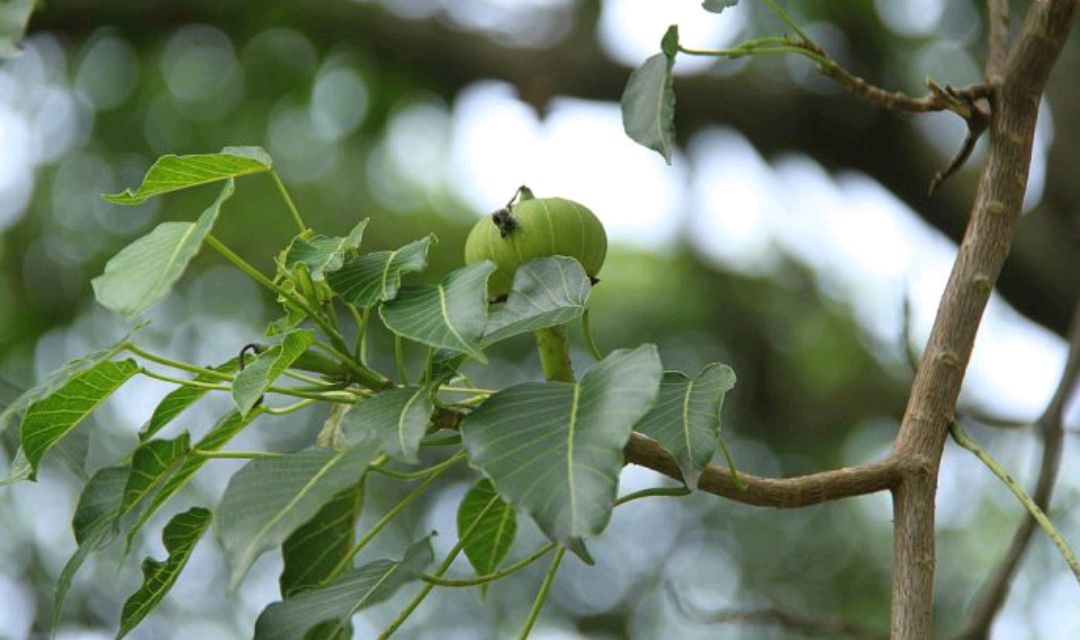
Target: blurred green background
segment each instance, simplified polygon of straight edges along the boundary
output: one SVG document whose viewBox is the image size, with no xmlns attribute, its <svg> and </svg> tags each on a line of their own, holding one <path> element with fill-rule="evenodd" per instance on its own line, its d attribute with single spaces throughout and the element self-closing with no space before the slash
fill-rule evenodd
<svg viewBox="0 0 1080 640">
<path fill-rule="evenodd" d="M 694 372 L 713 360 L 731 364 L 740 379 L 725 406 L 724 431 L 739 468 L 763 475 L 790 475 L 866 461 L 887 452 L 904 407 L 910 375 L 901 340 L 903 299 L 911 299 L 915 348 L 924 341 L 971 199 L 982 151 L 931 200 L 925 185 L 959 145 L 964 125 L 951 115 L 908 117 L 872 110 L 818 77 L 804 61 L 776 58 L 720 63 L 679 59 L 676 83 L 679 150 L 672 168 L 622 135 L 617 102 L 631 68 L 656 51 L 667 24 L 678 22 L 686 45 L 712 48 L 781 31 L 782 25 L 752 1 L 714 17 L 691 0 L 327 0 L 307 2 L 49 0 L 32 18 L 23 54 L 0 64 L 0 377 L 24 388 L 67 359 L 123 335 L 124 325 L 95 304 L 89 283 L 112 254 L 162 220 L 193 219 L 215 195 L 200 189 L 121 209 L 97 197 L 135 184 L 158 154 L 213 152 L 229 144 L 267 147 L 310 226 L 335 235 L 368 215 L 367 249 L 394 248 L 432 231 L 440 238 L 426 280 L 459 266 L 464 236 L 476 218 L 502 205 L 519 185 L 584 201 L 606 223 L 613 246 L 592 299 L 595 330 L 603 349 L 656 342 L 667 368 Z M 756 509 L 697 494 L 681 501 L 640 501 L 618 510 L 607 533 L 591 547 L 599 565 L 565 562 L 534 638 L 786 638 L 795 633 L 782 627 L 721 621 L 722 613 L 771 607 L 887 629 L 892 511 L 886 494 L 790 512 Z M 1041 116 L 1025 218 L 978 342 L 962 405 L 1008 418 L 1031 421 L 1048 400 L 1064 360 L 1063 333 L 1080 292 L 1080 47 L 1074 37 L 1057 66 Z M 979 80 L 984 34 L 981 1 L 786 3 L 834 57 L 875 83 L 919 93 L 925 76 L 960 85 Z M 54 461 L 37 482 L 0 490 L 0 639 L 45 638 L 56 577 L 74 546 L 69 524 L 79 486 L 75 472 Z M 936 604 L 941 635 L 958 629 L 979 585 L 1003 551 L 1022 512 L 1007 493 L 968 455 L 948 449 L 941 478 Z M 217 362 L 259 336 L 275 311 L 271 299 L 212 253 L 204 253 L 140 335 L 141 344 L 197 362 Z M 168 600 L 131 635 L 136 638 L 237 638 L 249 636 L 255 615 L 277 596 L 278 557 L 263 557 L 235 598 L 225 597 L 221 559 L 212 541 L 204 541 Z M 399 633 L 402 638 L 487 638 L 515 634 L 544 571 L 536 566 L 481 598 L 475 590 L 437 590 Z M 1047 541 L 1037 538 L 994 634 L 1002 639 L 1080 637 L 1075 584 Z M 123 599 L 138 584 L 138 559 L 163 552 L 157 535 L 168 511 L 123 564 L 116 548 L 97 555 L 77 577 L 57 638 L 112 638 Z M 269 177 L 243 178 L 215 233 L 264 271 L 294 231 Z M 142 381 L 127 387 L 75 433 L 91 472 L 126 452 L 166 386 Z M 438 529 L 437 552 L 453 545 L 453 511 L 473 476 L 463 470 L 381 539 L 367 558 L 398 552 L 417 533 Z M 533 346 L 523 337 L 495 350 L 491 366 L 467 366 L 481 386 L 539 377 Z M 290 450 L 304 446 L 324 416 L 314 410 L 287 424 L 257 422 L 235 445 Z M 1037 434 L 976 429 L 974 433 L 1023 481 L 1035 477 Z M 1053 516 L 1073 541 L 1080 539 L 1075 436 L 1069 435 Z M 215 500 L 238 463 L 215 462 L 172 509 Z M 374 637 L 410 596 L 409 590 L 357 619 L 357 638 Z M 228 405 L 216 397 L 188 412 L 172 428 L 205 431 Z M 397 500 L 402 487 L 386 481 L 370 487 L 367 513 Z M 627 468 L 622 492 L 668 482 L 645 469 Z M 513 553 L 529 551 L 541 534 L 526 525 Z M 389 365 L 386 336 L 376 337 L 376 359 Z"/>
</svg>

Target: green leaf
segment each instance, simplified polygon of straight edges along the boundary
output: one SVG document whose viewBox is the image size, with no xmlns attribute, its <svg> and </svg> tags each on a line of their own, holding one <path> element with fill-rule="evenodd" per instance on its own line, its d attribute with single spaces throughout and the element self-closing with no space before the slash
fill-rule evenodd
<svg viewBox="0 0 1080 640">
<path fill-rule="evenodd" d="M 722 404 L 726 393 L 733 388 L 736 380 L 734 372 L 726 365 L 714 363 L 707 366 L 693 379 L 677 372 L 666 372 L 661 383 L 660 394 L 654 406 L 636 426 L 636 430 L 654 439 L 675 456 L 683 473 L 684 480 L 688 487 L 695 488 L 701 472 L 710 462 L 715 452 L 720 432 Z"/>
<path fill-rule="evenodd" d="M 665 33 L 661 41 L 661 50 L 666 56 L 672 59 L 677 55 L 679 47 L 679 34 L 677 25 L 671 25 Z"/>
<path fill-rule="evenodd" d="M 592 563 L 581 539 L 598 534 L 607 526 L 616 496 L 619 474 L 623 466 L 623 449 L 630 436 L 632 427 L 650 409 L 658 394 L 662 371 L 655 345 L 644 345 L 633 350 L 616 350 L 594 366 L 576 383 L 526 383 L 510 387 L 493 395 L 463 421 L 461 429 L 470 462 L 490 478 L 499 494 L 529 514 L 550 538 Z"/>
<path fill-rule="evenodd" d="M 70 360 L 56 370 L 47 375 L 45 379 L 6 404 L 5 408 L 0 414 L 0 433 L 2 433 L 22 415 L 33 402 L 51 395 L 72 380 L 75 376 L 96 366 L 102 362 L 111 358 L 124 349 L 130 334 L 124 339 L 110 346 Z M 139 328 L 137 326 L 132 333 Z"/>
<path fill-rule="evenodd" d="M 73 579 L 89 553 L 103 547 L 114 538 L 117 532 L 117 523 L 129 471 L 128 466 L 115 466 L 102 469 L 95 473 L 83 488 L 72 522 L 72 527 L 78 547 L 65 565 L 58 580 L 54 597 L 54 614 L 53 623 L 54 629 L 61 618 L 62 610 Z"/>
<path fill-rule="evenodd" d="M 24 415 L 21 428 L 22 448 L 31 467 L 30 480 L 35 478 L 42 458 L 51 447 L 88 415 L 103 401 L 139 371 L 139 367 L 132 359 L 121 361 L 103 361 L 90 369 L 79 373 L 50 395 L 31 404 Z"/>
<path fill-rule="evenodd" d="M 331 577 L 331 572 L 349 553 L 353 544 L 356 523 L 363 505 L 364 485 L 362 480 L 337 494 L 317 512 L 315 516 L 292 533 L 281 546 L 284 565 L 279 582 L 282 596 L 288 598 L 300 592 L 317 587 Z"/>
<path fill-rule="evenodd" d="M 622 117 L 625 131 L 629 137 L 640 144 L 661 154 L 667 163 L 671 165 L 674 146 L 674 120 L 675 98 L 672 73 L 673 59 L 663 52 L 650 57 L 631 74 L 621 99 Z"/>
<path fill-rule="evenodd" d="M 18 45 L 23 38 L 31 14 L 35 5 L 35 0 L 6 0 L 0 3 L 0 59 L 18 56 L 22 51 Z"/>
<path fill-rule="evenodd" d="M 158 302 L 168 293 L 201 248 L 205 238 L 211 231 L 223 205 L 234 193 L 234 180 L 228 179 L 218 197 L 200 216 L 196 222 L 168 222 L 158 225 L 153 231 L 130 244 L 108 261 L 103 274 L 93 279 L 92 284 L 98 302 L 112 311 L 129 319 L 137 316 Z"/>
<path fill-rule="evenodd" d="M 115 204 L 128 205 L 140 204 L 151 197 L 175 191 L 247 175 L 271 170 L 272 162 L 268 154 L 259 147 L 226 147 L 220 153 L 188 155 L 183 156 L 167 155 L 158 158 L 146 173 L 138 190 L 128 189 L 118 194 L 102 194 L 105 200 Z"/>
<path fill-rule="evenodd" d="M 327 280 L 331 288 L 347 302 L 361 308 L 369 308 L 381 301 L 393 300 L 398 294 L 403 274 L 421 271 L 427 267 L 427 253 L 430 246 L 436 240 L 433 234 L 395 250 L 374 252 L 346 262 L 340 270 L 328 276 Z"/>
<path fill-rule="evenodd" d="M 459 538 L 474 525 L 483 511 L 483 516 L 464 546 L 464 552 L 477 574 L 482 576 L 495 572 L 507 555 L 513 542 L 517 528 L 516 512 L 513 506 L 500 499 L 490 481 L 485 478 L 476 483 L 464 496 L 457 512 L 457 527 Z M 494 506 L 487 508 L 492 498 L 497 500 Z"/>
<path fill-rule="evenodd" d="M 177 416 L 208 393 L 209 389 L 187 386 L 180 386 L 165 396 L 155 408 L 150 420 L 144 428 L 138 433 L 140 441 L 146 441 L 168 424 Z M 233 358 L 228 361 L 213 368 L 215 372 L 230 374 L 234 373 L 237 369 L 238 362 L 237 358 Z M 221 382 L 218 378 L 204 374 L 199 374 L 193 380 L 202 383 L 210 383 Z"/>
<path fill-rule="evenodd" d="M 184 432 L 173 440 L 150 440 L 137 447 L 132 456 L 131 471 L 126 484 L 120 516 L 122 518 L 133 511 L 140 501 L 163 484 L 184 460 L 190 450 L 190 434 Z"/>
<path fill-rule="evenodd" d="M 255 626 L 254 640 L 284 640 L 337 638 L 346 627 L 353 615 L 366 608 L 390 598 L 398 588 L 417 577 L 433 560 L 433 553 L 429 539 L 425 539 L 410 546 L 402 561 L 380 560 L 348 570 L 332 583 L 322 588 L 304 592 L 269 606 L 260 615 Z M 317 626 L 318 632 L 312 632 Z"/>
<path fill-rule="evenodd" d="M 342 427 L 342 422 L 346 413 L 352 408 L 352 405 L 338 403 L 334 403 L 330 409 L 330 413 L 324 423 L 316 439 L 316 445 L 320 447 L 340 450 L 347 449 L 349 445 L 345 438 Z"/>
<path fill-rule="evenodd" d="M 194 548 L 211 521 L 211 512 L 205 508 L 193 507 L 187 511 L 174 516 L 165 527 L 162 534 L 162 540 L 168 556 L 165 561 L 159 561 L 149 557 L 144 560 L 142 568 L 144 578 L 143 583 L 123 604 L 119 631 L 116 636 L 117 640 L 128 634 L 167 594 L 184 568 Z"/>
<path fill-rule="evenodd" d="M 437 385 L 444 383 L 454 378 L 467 356 L 454 350 L 439 349 L 433 354 L 429 376 L 425 371 L 424 383 Z"/>
<path fill-rule="evenodd" d="M 273 458 L 256 459 L 248 463 L 230 479 L 218 510 L 215 526 L 230 568 L 229 590 L 235 589 L 252 563 L 266 550 L 280 545 L 297 529 L 313 518 L 316 514 L 335 494 L 356 483 L 378 452 L 373 446 L 340 451 L 316 448 Z"/>
<path fill-rule="evenodd" d="M 702 5 L 705 10 L 716 14 L 719 14 L 728 8 L 735 6 L 739 0 L 704 0 Z"/>
<path fill-rule="evenodd" d="M 380 306 L 380 315 L 387 327 L 396 334 L 430 346 L 451 349 L 465 353 L 483 363 L 487 362 L 480 344 L 487 321 L 486 281 L 496 267 L 492 262 L 485 260 L 448 273 L 440 284 L 400 290 L 397 298 Z"/>
<path fill-rule="evenodd" d="M 569 322 L 582 314 L 591 289 L 590 281 L 584 269 L 577 260 L 563 256 L 551 256 L 528 262 L 518 267 L 506 302 L 497 306 L 490 316 L 481 343 L 486 346 L 515 335 Z"/>
<path fill-rule="evenodd" d="M 295 330 L 285 335 L 280 343 L 269 348 L 260 354 L 237 375 L 233 383 L 232 397 L 241 414 L 247 414 L 278 377 L 295 362 L 314 341 L 314 333 L 309 330 Z"/>
<path fill-rule="evenodd" d="M 368 222 L 366 218 L 358 223 L 346 237 L 330 237 L 315 235 L 309 238 L 297 237 L 290 245 L 285 255 L 284 266 L 286 272 L 291 273 L 297 264 L 302 264 L 307 267 L 312 279 L 316 281 L 324 280 L 326 275 L 340 270 L 349 254 L 356 251 L 361 244 L 363 233 Z"/>
<path fill-rule="evenodd" d="M 347 442 L 353 446 L 361 446 L 373 436 L 379 441 L 381 450 L 398 459 L 408 463 L 418 463 L 419 444 L 430 422 L 434 407 L 430 397 L 432 392 L 431 387 L 404 387 L 385 391 L 357 403 L 345 414 L 342 424 L 342 432 Z"/>
<path fill-rule="evenodd" d="M 185 486 L 192 476 L 199 471 L 206 462 L 206 458 L 193 455 L 189 452 L 176 471 L 167 478 L 131 527 L 127 535 L 127 545 L 130 546 L 135 536 L 145 523 L 178 491 Z M 255 419 L 263 411 L 257 408 L 242 417 L 238 412 L 232 412 L 219 421 L 205 436 L 196 443 L 192 449 L 202 451 L 217 451 Z"/>
</svg>

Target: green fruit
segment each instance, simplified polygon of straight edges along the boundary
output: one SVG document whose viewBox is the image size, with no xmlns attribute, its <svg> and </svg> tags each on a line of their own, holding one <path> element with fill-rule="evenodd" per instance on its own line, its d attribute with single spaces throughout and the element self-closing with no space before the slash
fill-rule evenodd
<svg viewBox="0 0 1080 640">
<path fill-rule="evenodd" d="M 607 243 L 606 233 L 598 218 L 587 208 L 579 203 L 563 198 L 534 198 L 530 190 L 522 187 L 520 201 L 478 221 L 469 234 L 465 246 L 465 263 L 469 264 L 486 259 L 493 261 L 497 267 L 488 280 L 488 291 L 493 298 L 508 294 L 512 284 L 514 273 L 519 265 L 544 256 L 560 255 L 576 258 L 590 277 L 595 279 L 606 257 Z"/>
</svg>

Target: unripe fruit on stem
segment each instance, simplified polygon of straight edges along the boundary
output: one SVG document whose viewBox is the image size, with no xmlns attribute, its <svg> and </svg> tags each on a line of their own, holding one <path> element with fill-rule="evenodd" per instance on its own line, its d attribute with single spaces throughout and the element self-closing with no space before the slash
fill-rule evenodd
<svg viewBox="0 0 1080 640">
<path fill-rule="evenodd" d="M 489 258 L 497 267 L 488 280 L 489 296 L 498 297 L 508 294 L 517 267 L 526 262 L 545 256 L 562 255 L 577 259 L 591 278 L 596 277 L 606 257 L 607 243 L 606 233 L 598 218 L 587 208 L 576 202 L 562 198 L 535 198 L 529 188 L 523 187 L 519 190 L 520 200 L 478 221 L 469 234 L 465 246 L 465 263 L 469 264 Z"/>
</svg>

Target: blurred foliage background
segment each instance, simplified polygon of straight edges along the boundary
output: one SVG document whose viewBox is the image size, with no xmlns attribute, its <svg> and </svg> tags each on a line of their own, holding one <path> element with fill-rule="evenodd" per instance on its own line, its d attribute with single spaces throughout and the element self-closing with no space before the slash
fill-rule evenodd
<svg viewBox="0 0 1080 640">
<path fill-rule="evenodd" d="M 916 339 L 924 339 L 973 191 L 980 154 L 933 199 L 925 197 L 926 182 L 958 146 L 964 126 L 947 115 L 915 119 L 876 111 L 837 91 L 800 61 L 769 59 L 713 64 L 680 60 L 676 85 L 680 152 L 672 168 L 621 135 L 616 104 L 630 69 L 656 50 L 667 23 L 678 21 L 687 44 L 719 47 L 738 38 L 780 33 L 780 25 L 752 1 L 716 18 L 693 1 L 577 0 L 328 0 L 305 2 L 50 0 L 33 16 L 22 56 L 0 62 L 0 374 L 17 388 L 125 330 L 94 303 L 89 283 L 113 253 L 161 220 L 193 219 L 214 195 L 197 190 L 121 210 L 96 197 L 135 184 L 156 156 L 255 143 L 267 148 L 310 225 L 329 233 L 345 232 L 359 217 L 371 216 L 365 247 L 395 248 L 432 230 L 440 239 L 427 280 L 459 265 L 464 235 L 477 217 L 499 206 L 524 182 L 541 194 L 576 197 L 593 208 L 612 232 L 613 248 L 592 299 L 595 328 L 603 349 L 657 342 L 667 367 L 692 372 L 717 359 L 732 364 L 740 379 L 725 408 L 725 436 L 740 468 L 763 475 L 790 475 L 864 461 L 886 452 L 903 410 L 910 373 L 901 346 L 902 299 L 913 296 Z M 790 637 L 788 628 L 723 622 L 718 613 L 776 607 L 804 616 L 840 618 L 887 629 L 891 554 L 889 496 L 878 495 L 792 512 L 759 510 L 705 496 L 624 506 L 595 547 L 596 567 L 565 563 L 535 638 Z M 1048 398 L 1064 357 L 1063 333 L 1080 292 L 1080 179 L 1080 38 L 1073 38 L 1056 69 L 1040 125 L 1028 209 L 978 349 L 987 353 L 964 391 L 967 405 L 1032 420 Z M 919 93 L 924 75 L 957 85 L 979 80 L 984 27 L 981 1 L 785 3 L 837 59 L 877 84 Z M 52 586 L 74 544 L 69 528 L 78 473 L 54 462 L 38 483 L 0 491 L 0 638 L 41 638 L 52 618 Z M 941 481 L 936 613 L 943 636 L 959 628 L 976 589 L 1003 551 L 1022 512 L 978 464 L 950 450 Z M 140 334 L 145 345 L 204 363 L 217 362 L 259 336 L 274 312 L 272 299 L 207 253 Z M 280 559 L 265 556 L 234 600 L 226 597 L 217 550 L 204 541 L 169 599 L 132 636 L 139 638 L 246 637 L 259 610 L 276 598 Z M 438 590 L 398 635 L 403 638 L 500 638 L 516 632 L 544 569 L 538 566 L 480 597 L 475 590 Z M 1066 638 L 1080 635 L 1075 586 L 1046 540 L 1037 540 L 996 631 L 1001 638 Z M 157 532 L 170 510 L 122 565 L 120 549 L 103 551 L 77 577 L 59 638 L 111 638 L 122 601 L 137 583 L 139 558 L 162 552 Z M 268 177 L 244 178 L 216 234 L 264 271 L 294 231 Z M 129 450 L 165 385 L 130 385 L 75 434 L 90 472 Z M 417 532 L 438 529 L 437 551 L 452 546 L 454 510 L 472 475 L 461 469 L 456 481 L 413 510 L 369 554 L 397 553 Z M 540 375 L 528 339 L 499 348 L 491 366 L 468 369 L 478 384 L 502 385 Z M 290 424 L 257 423 L 235 445 L 290 450 L 304 446 L 324 416 L 311 411 Z M 1034 476 L 1035 433 L 979 430 L 975 433 L 1025 481 Z M 1075 438 L 1070 435 L 1054 511 L 1067 537 L 1080 538 Z M 217 498 L 237 463 L 215 462 L 173 509 Z M 228 404 L 219 398 L 202 403 L 172 427 L 204 432 Z M 407 592 L 357 619 L 357 637 L 371 637 L 394 616 Z M 368 490 L 368 514 L 402 496 L 401 486 L 376 479 Z M 633 467 L 624 473 L 623 492 L 667 481 Z M 540 536 L 530 524 L 514 549 L 528 551 Z M 388 365 L 388 342 L 376 338 L 376 357 Z"/>
</svg>

